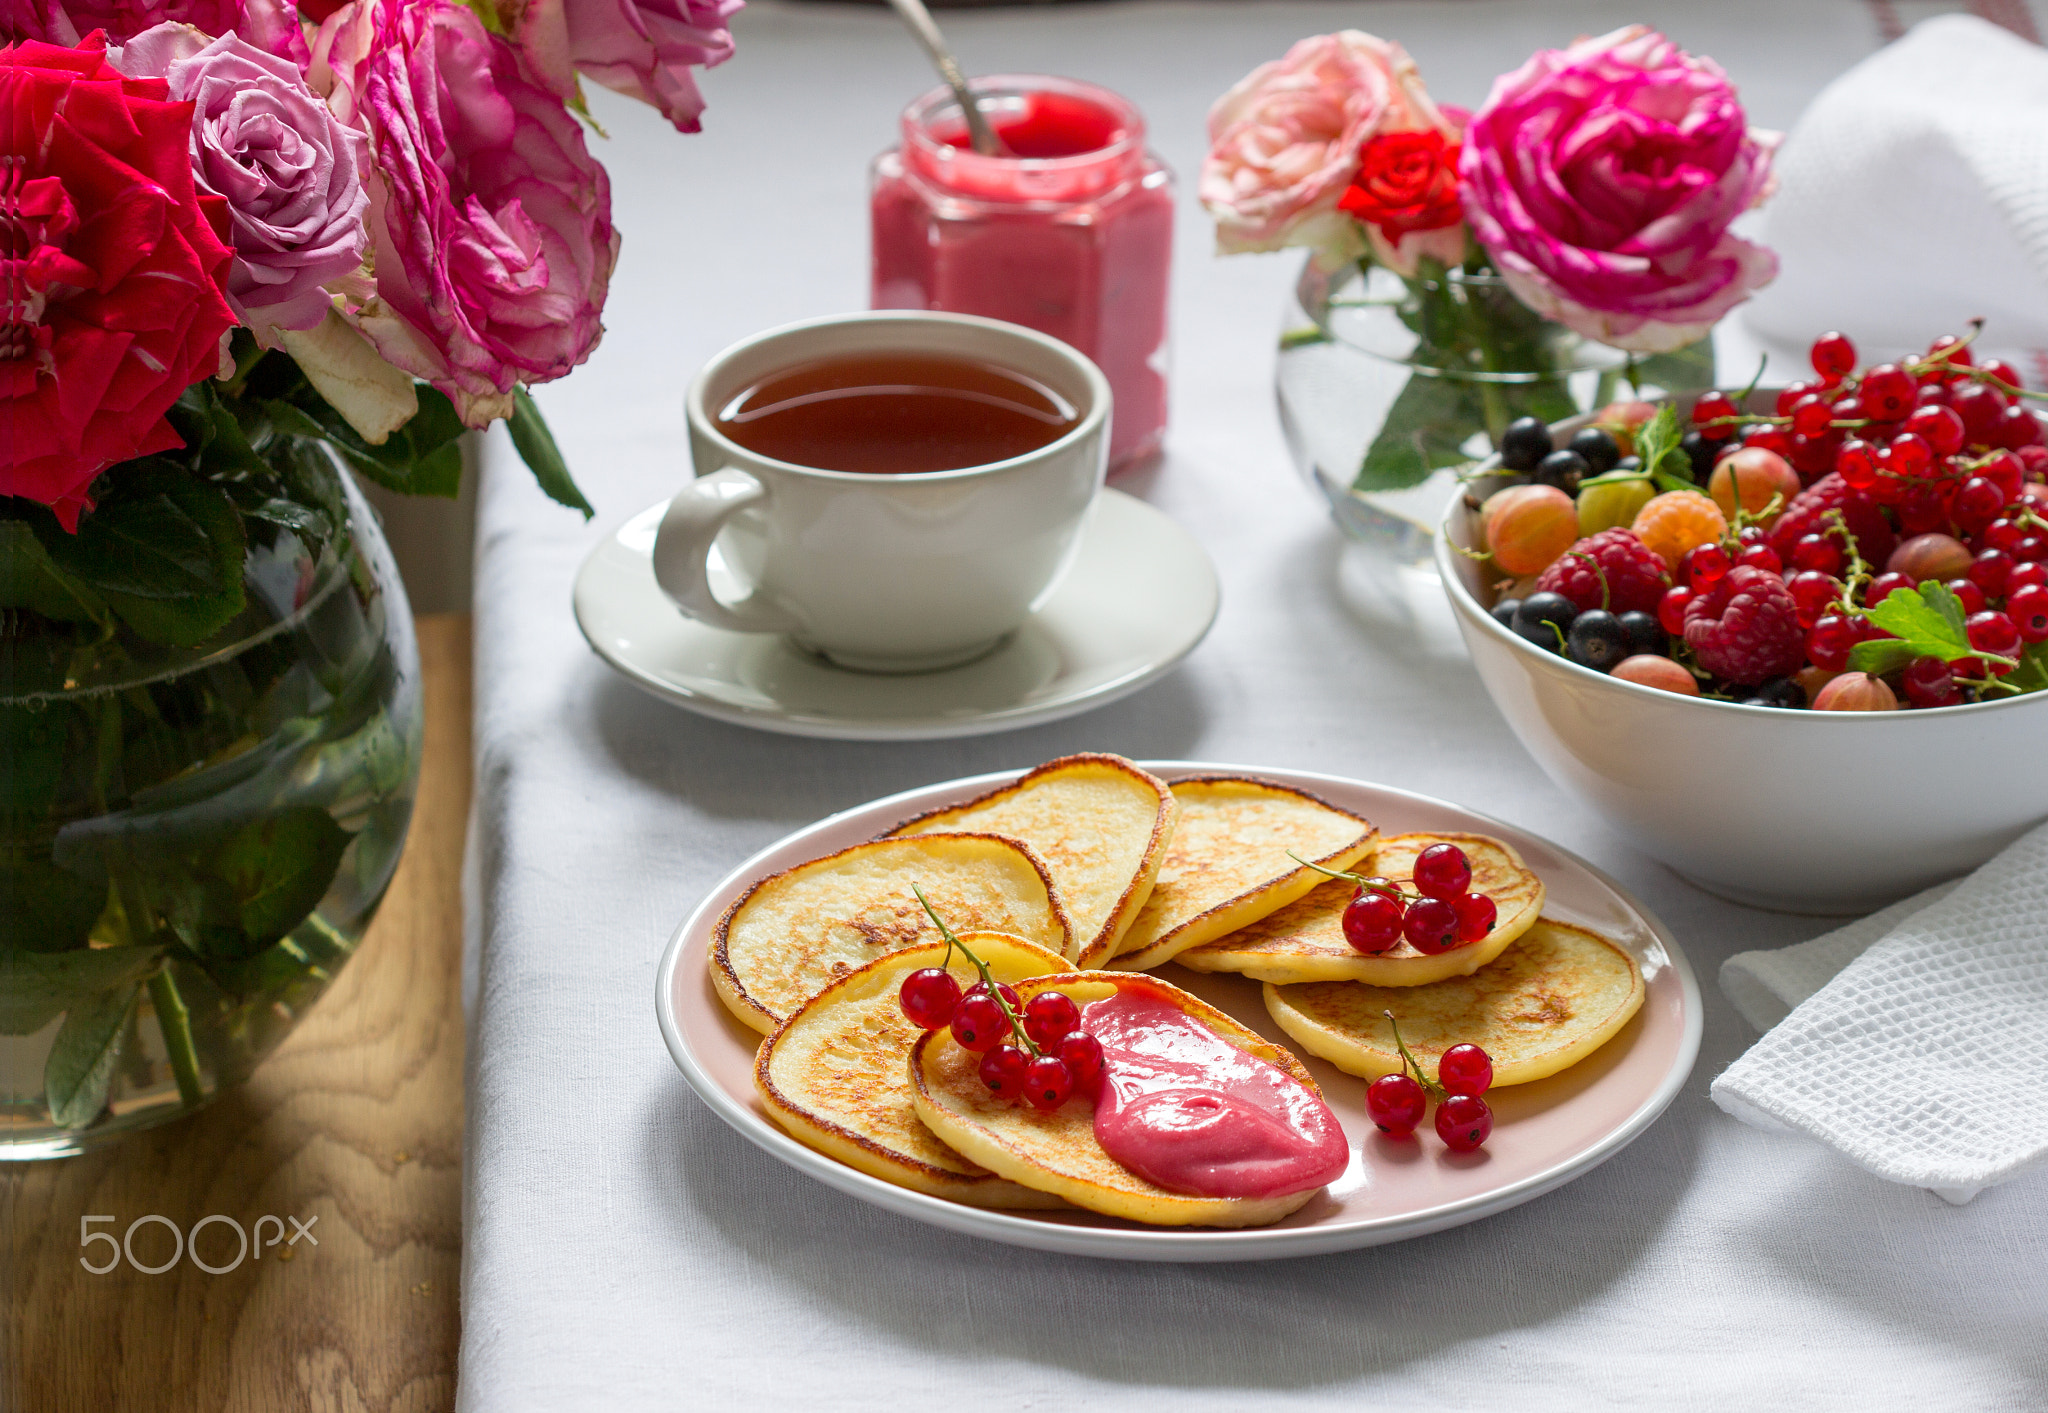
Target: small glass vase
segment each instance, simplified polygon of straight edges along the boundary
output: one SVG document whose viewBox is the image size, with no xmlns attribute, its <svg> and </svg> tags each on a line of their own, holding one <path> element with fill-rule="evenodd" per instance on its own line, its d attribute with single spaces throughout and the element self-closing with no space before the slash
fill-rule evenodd
<svg viewBox="0 0 2048 1413">
<path fill-rule="evenodd" d="M 103 637 L 15 608 L 0 610 L 0 936 L 0 1159 L 43 1158 L 82 1152 L 190 1112 L 249 1075 L 328 987 L 363 935 L 400 858 L 420 766 L 422 711 L 417 647 L 404 589 L 372 511 L 337 466 L 333 499 L 346 507 L 347 527 L 317 551 L 281 525 L 251 535 L 243 572 L 246 606 L 227 626 L 194 649 L 160 647 L 118 630 Z"/>
<path fill-rule="evenodd" d="M 1495 273 L 1428 265 L 1410 280 L 1376 264 L 1321 271 L 1311 259 L 1304 267 L 1284 316 L 1276 366 L 1276 394 L 1283 431 L 1296 468 L 1329 500 L 1338 523 L 1359 546 L 1346 566 L 1402 617 L 1442 596 L 1433 561 L 1435 530 L 1469 467 L 1491 454 L 1508 422 L 1532 414 L 1551 424 L 1592 411 L 1617 398 L 1697 391 L 1713 385 L 1713 358 L 1707 341 L 1672 354 L 1636 357 L 1590 340 L 1531 311 Z"/>
</svg>

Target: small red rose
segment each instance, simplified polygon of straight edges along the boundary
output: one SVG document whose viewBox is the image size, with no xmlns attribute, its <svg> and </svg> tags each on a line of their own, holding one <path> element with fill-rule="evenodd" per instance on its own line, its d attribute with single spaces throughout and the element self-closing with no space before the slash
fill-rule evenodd
<svg viewBox="0 0 2048 1413">
<path fill-rule="evenodd" d="M 1360 149 L 1361 169 L 1339 199 L 1339 209 L 1378 227 L 1390 242 L 1397 242 L 1406 234 L 1458 225 L 1464 218 L 1458 190 L 1459 145 L 1433 130 L 1384 134 L 1368 140 Z"/>
</svg>

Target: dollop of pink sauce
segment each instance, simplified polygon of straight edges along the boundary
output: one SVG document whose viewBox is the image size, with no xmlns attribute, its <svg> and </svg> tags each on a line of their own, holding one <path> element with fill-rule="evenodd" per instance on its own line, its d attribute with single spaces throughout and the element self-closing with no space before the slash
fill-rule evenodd
<svg viewBox="0 0 2048 1413">
<path fill-rule="evenodd" d="M 1110 1156 L 1142 1178 L 1170 1191 L 1216 1198 L 1272 1198 L 1320 1187 L 1340 1177 L 1348 1163 L 1348 1146 L 1336 1117 L 1318 1096 L 1278 1068 L 1233 1045 L 1168 1002 L 1131 990 L 1086 1005 L 1081 1025 L 1103 1046 L 1104 1074 L 1093 1123 L 1096 1139 Z"/>
</svg>

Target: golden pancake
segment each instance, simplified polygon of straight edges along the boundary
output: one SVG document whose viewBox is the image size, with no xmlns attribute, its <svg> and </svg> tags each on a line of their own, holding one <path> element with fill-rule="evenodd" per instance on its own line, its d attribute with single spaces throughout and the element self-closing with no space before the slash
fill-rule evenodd
<svg viewBox="0 0 2048 1413">
<path fill-rule="evenodd" d="M 913 1111 L 907 1061 L 913 1045 L 925 1032 L 904 1015 L 898 997 L 903 978 L 916 969 L 940 966 L 948 951 L 944 942 L 932 942 L 885 955 L 827 986 L 790 1016 L 757 1052 L 756 1087 L 769 1114 L 799 1141 L 858 1170 L 906 1188 L 980 1207 L 1037 1208 L 1066 1206 L 1061 1198 L 1007 1181 L 966 1160 L 938 1140 Z M 1062 957 L 1028 940 L 976 931 L 961 937 L 1000 982 L 1015 983 L 1030 977 L 1072 971 Z M 966 989 L 980 979 L 972 964 L 955 948 L 949 969 Z"/>
<path fill-rule="evenodd" d="M 1166 785 L 1119 756 L 1081 753 L 1049 761 L 1010 784 L 964 804 L 934 811 L 901 824 L 886 837 L 901 837 L 945 831 L 970 831 L 1014 838 L 1024 843 L 1048 868 L 1074 932 L 1076 965 L 1090 968 L 1113 954 L 1150 894 L 1173 829 L 1176 804 Z"/>
<path fill-rule="evenodd" d="M 1071 931 L 1045 867 L 1021 843 L 996 836 L 960 833 L 876 841 L 854 846 L 762 879 L 736 900 L 716 926 L 709 961 L 711 978 L 721 999 L 740 1021 L 767 1034 L 824 987 L 885 954 L 941 938 L 911 889 L 916 884 L 954 932 L 995 931 L 1023 937 L 1064 956 L 1071 952 Z"/>
<path fill-rule="evenodd" d="M 1180 807 L 1172 836 L 1149 899 L 1124 938 L 1113 966 L 1121 970 L 1145 970 L 1277 911 L 1310 891 L 1323 876 L 1289 859 L 1290 852 L 1334 870 L 1346 868 L 1370 851 L 1376 832 L 1369 822 L 1300 791 L 1248 777 L 1210 776 L 1175 781 L 1170 788 Z"/>
<path fill-rule="evenodd" d="M 1391 1010 L 1400 1024 L 1401 1037 L 1426 1074 L 1434 1078 L 1437 1059 L 1452 1045 L 1469 1042 L 1484 1049 L 1494 1064 L 1494 1088 L 1550 1077 L 1583 1059 L 1614 1037 L 1640 1008 L 1646 991 L 1639 966 L 1624 949 L 1590 930 L 1542 918 L 1492 964 L 1472 974 L 1415 987 L 1389 988 L 1346 981 L 1264 987 L 1265 1002 L 1274 1020 L 1307 1051 L 1352 1074 L 1371 1079 L 1403 1068 L 1383 1012 Z"/>
<path fill-rule="evenodd" d="M 1493 898 L 1498 911 L 1494 929 L 1478 941 L 1435 954 L 1422 953 L 1403 938 L 1388 952 L 1370 956 L 1352 949 L 1342 930 L 1342 914 L 1358 890 L 1349 880 L 1329 880 L 1294 903 L 1219 940 L 1181 952 L 1175 961 L 1197 971 L 1238 973 L 1279 985 L 1349 980 L 1387 987 L 1417 986 L 1472 973 L 1489 964 L 1538 920 L 1545 895 L 1543 884 L 1509 845 L 1483 835 L 1416 832 L 1379 840 L 1372 854 L 1349 871 L 1410 883 L 1415 860 L 1423 850 L 1437 843 L 1453 843 L 1464 851 L 1472 867 L 1471 891 Z"/>
<path fill-rule="evenodd" d="M 945 1030 L 918 1039 L 911 1053 L 909 1072 L 916 1113 L 935 1134 L 968 1159 L 1003 1178 L 1103 1214 L 1156 1225 L 1238 1227 L 1272 1223 L 1307 1203 L 1321 1188 L 1274 1198 L 1205 1198 L 1174 1192 L 1147 1182 L 1109 1156 L 1094 1137 L 1094 1105 L 1077 1097 L 1048 1113 L 990 1094 L 978 1075 L 979 1056 L 960 1047 Z M 1321 1093 L 1294 1055 L 1257 1035 L 1223 1012 L 1154 976 L 1090 971 L 1076 976 L 1046 976 L 1016 985 L 1022 1000 L 1045 990 L 1062 990 L 1081 1007 L 1122 990 L 1138 989 L 1174 1005 L 1231 1044 L 1269 1062 L 1317 1094 Z"/>
</svg>

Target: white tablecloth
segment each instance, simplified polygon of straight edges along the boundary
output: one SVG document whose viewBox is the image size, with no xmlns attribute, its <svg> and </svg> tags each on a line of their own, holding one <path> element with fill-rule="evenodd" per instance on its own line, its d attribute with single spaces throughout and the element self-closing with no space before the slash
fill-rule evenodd
<svg viewBox="0 0 2048 1413">
<path fill-rule="evenodd" d="M 1174 421 L 1165 465 L 1128 485 L 1191 527 L 1219 563 L 1226 597 L 1215 632 L 1184 668 L 1127 702 L 1041 730 L 933 745 L 848 745 L 770 736 L 700 720 L 641 695 L 588 653 L 569 614 L 571 576 L 593 542 L 683 477 L 681 387 L 703 358 L 757 328 L 865 304 L 865 164 L 928 74 L 885 12 L 760 4 L 739 21 L 740 57 L 707 78 L 709 132 L 679 140 L 653 114 L 593 91 L 625 243 L 602 347 L 587 367 L 540 398 L 599 516 L 589 527 L 544 500 L 509 456 L 489 458 L 477 582 L 477 775 L 461 1406 L 470 1412 L 754 1408 L 1575 1409 L 1618 1407 L 1982 1410 L 2048 1407 L 2048 1177 L 2022 1179 L 1961 1210 L 1871 1177 L 1809 1143 L 1750 1130 L 1712 1107 L 1707 1082 L 1755 1037 L 1710 981 L 1730 952 L 1793 942 L 1828 925 L 1737 908 L 1689 888 L 1554 789 L 1512 739 L 1465 662 L 1347 609 L 1336 530 L 1288 465 L 1271 408 L 1271 345 L 1294 257 L 1215 259 L 1191 191 L 1208 99 L 1299 36 L 1359 24 L 1407 43 L 1439 98 L 1469 103 L 1534 48 L 1643 17 L 1724 62 L 1762 125 L 1788 126 L 1811 93 L 1878 44 L 1872 9 L 1849 0 L 1538 4 L 1176 4 L 949 13 L 945 20 L 969 71 L 1048 70 L 1099 80 L 1137 100 L 1183 184 L 1175 301 Z M 1503 1216 L 1408 1244 L 1307 1261 L 1216 1267 L 1137 1266 L 1044 1256 L 948 1235 L 872 1209 L 786 1170 L 715 1119 L 676 1074 L 653 1024 L 651 974 L 672 927 L 734 862 L 795 826 L 885 792 L 1079 749 L 1337 771 L 1458 800 L 1543 832 L 1615 873 L 1673 926 L 1707 987 L 1705 1046 L 1683 1094 L 1650 1133 L 1592 1175 Z"/>
</svg>

